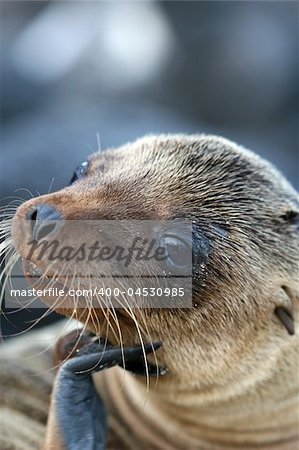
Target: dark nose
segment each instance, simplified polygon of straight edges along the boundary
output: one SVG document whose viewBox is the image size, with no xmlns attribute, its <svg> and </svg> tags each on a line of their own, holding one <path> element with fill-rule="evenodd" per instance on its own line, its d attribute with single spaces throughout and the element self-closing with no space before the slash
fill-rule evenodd
<svg viewBox="0 0 299 450">
<path fill-rule="evenodd" d="M 27 219 L 31 221 L 31 233 L 33 240 L 38 241 L 45 238 L 51 234 L 51 238 L 57 231 L 59 226 L 59 222 L 62 218 L 60 212 L 54 207 L 50 205 L 44 204 L 39 204 L 32 210 L 27 214 Z"/>
</svg>

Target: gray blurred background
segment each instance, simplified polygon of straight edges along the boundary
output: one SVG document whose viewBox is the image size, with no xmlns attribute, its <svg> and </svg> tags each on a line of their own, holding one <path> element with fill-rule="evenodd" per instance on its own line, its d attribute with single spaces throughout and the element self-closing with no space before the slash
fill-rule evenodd
<svg viewBox="0 0 299 450">
<path fill-rule="evenodd" d="M 148 133 L 175 132 L 220 134 L 250 148 L 273 162 L 298 190 L 298 1 L 255 2 L 197 1 L 95 2 L 1 1 L 1 192 L 2 204 L 8 204 L 11 196 L 29 198 L 29 193 L 17 189 L 27 188 L 35 195 L 58 189 L 68 183 L 75 166 L 98 147 L 97 134 L 99 134 L 102 148 L 119 145 Z M 4 335 L 25 328 L 28 320 L 33 320 L 35 312 L 17 312 L 8 317 L 14 326 L 4 319 L 2 326 Z"/>
</svg>

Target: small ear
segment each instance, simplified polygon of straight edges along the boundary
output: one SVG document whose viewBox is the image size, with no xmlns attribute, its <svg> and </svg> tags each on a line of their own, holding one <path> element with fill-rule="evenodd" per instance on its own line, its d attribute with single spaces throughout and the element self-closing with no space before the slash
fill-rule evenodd
<svg viewBox="0 0 299 450">
<path fill-rule="evenodd" d="M 295 333 L 294 318 L 292 312 L 288 308 L 281 306 L 279 306 L 275 308 L 274 312 L 277 317 L 284 326 L 290 335 L 294 335 Z"/>
</svg>

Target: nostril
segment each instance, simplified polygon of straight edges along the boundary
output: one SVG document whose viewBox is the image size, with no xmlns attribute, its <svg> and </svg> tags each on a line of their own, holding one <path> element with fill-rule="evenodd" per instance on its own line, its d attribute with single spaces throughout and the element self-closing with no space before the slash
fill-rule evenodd
<svg viewBox="0 0 299 450">
<path fill-rule="evenodd" d="M 34 221 L 36 220 L 37 216 L 37 209 L 33 209 L 35 210 L 29 212 L 27 216 L 28 219 Z"/>
<path fill-rule="evenodd" d="M 27 213 L 26 218 L 26 219 L 31 221 L 30 225 L 31 235 L 32 236 L 34 240 L 36 240 L 34 236 L 34 230 L 35 224 L 37 217 L 37 208 L 35 208 Z"/>
<path fill-rule="evenodd" d="M 60 212 L 53 206 L 44 204 L 41 204 L 36 206 L 34 210 L 30 211 L 26 217 L 31 221 L 31 232 L 32 238 L 36 241 L 43 239 L 51 234 L 56 230 L 57 231 L 59 223 L 58 221 L 62 219 Z"/>
</svg>

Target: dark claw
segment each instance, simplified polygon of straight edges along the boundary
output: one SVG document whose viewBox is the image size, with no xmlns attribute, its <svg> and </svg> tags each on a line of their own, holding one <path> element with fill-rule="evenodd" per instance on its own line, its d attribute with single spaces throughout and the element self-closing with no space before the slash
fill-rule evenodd
<svg viewBox="0 0 299 450">
<path fill-rule="evenodd" d="M 146 363 L 142 353 L 141 357 L 135 360 L 132 359 L 128 361 L 125 360 L 125 365 L 122 360 L 119 365 L 125 369 L 132 372 L 137 375 L 145 376 L 147 374 L 150 376 L 160 376 L 164 375 L 168 372 L 164 367 L 160 367 L 149 363 Z M 145 354 L 150 353 L 161 347 L 161 343 L 156 342 L 154 343 L 145 345 Z"/>
<path fill-rule="evenodd" d="M 150 353 L 160 348 L 161 344 L 162 343 L 156 342 L 144 345 L 144 353 L 141 346 L 129 347 L 125 347 L 122 353 L 120 348 L 116 348 L 110 345 L 104 345 L 103 343 L 101 347 L 98 342 L 94 342 L 89 345 L 78 352 L 79 355 L 84 355 L 88 353 L 94 353 L 94 359 L 90 360 L 90 365 L 89 369 L 85 367 L 85 371 L 90 370 L 94 372 L 110 367 L 114 365 L 118 365 L 129 371 L 133 372 L 135 374 L 144 376 L 148 373 L 149 376 L 160 376 L 164 375 L 168 372 L 165 368 L 153 365 L 149 363 L 145 364 L 144 354 Z M 106 356 L 108 351 L 114 351 L 114 358 L 116 362 L 110 366 L 105 365 L 107 361 L 103 362 L 102 358 L 99 356 L 99 352 L 104 349 Z M 77 372 L 79 374 L 82 369 Z"/>
<path fill-rule="evenodd" d="M 101 353 L 92 353 L 84 354 L 67 362 L 64 367 L 68 365 L 75 374 L 84 374 L 96 372 L 116 365 L 126 364 L 126 362 L 135 361 L 143 357 L 143 350 L 141 346 L 135 346 L 137 347 L 112 348 L 107 348 Z M 154 343 L 156 344 L 147 344 L 143 347 L 146 354 L 151 352 L 160 347 L 161 344 Z M 97 344 L 92 346 L 94 351 L 99 351 L 99 346 Z"/>
</svg>

